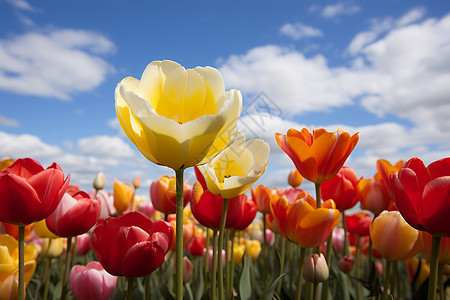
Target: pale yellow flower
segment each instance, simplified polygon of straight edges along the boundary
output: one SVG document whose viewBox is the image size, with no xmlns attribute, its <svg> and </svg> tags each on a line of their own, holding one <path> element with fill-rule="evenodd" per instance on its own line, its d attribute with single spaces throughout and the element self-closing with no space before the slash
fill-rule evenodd
<svg viewBox="0 0 450 300">
<path fill-rule="evenodd" d="M 244 135 L 236 131 L 235 142 L 215 157 L 208 163 L 198 167 L 203 175 L 207 184 L 208 190 L 215 195 L 219 195 L 226 199 L 230 199 L 237 196 L 245 193 L 251 186 L 255 182 L 261 177 L 266 170 L 270 148 L 268 144 L 262 140 L 257 139 L 245 141 Z"/>
<path fill-rule="evenodd" d="M 225 91 L 224 83 L 221 75 L 216 69 L 209 67 L 198 67 L 187 70 L 176 62 L 166 61 L 155 61 L 148 65 L 142 75 L 141 80 L 130 77 L 125 78 L 118 84 L 115 93 L 117 116 L 122 127 L 128 137 L 145 157 L 154 163 L 177 170 L 205 163 L 226 147 L 231 138 L 242 108 L 242 97 L 240 92 L 236 90 Z"/>
</svg>

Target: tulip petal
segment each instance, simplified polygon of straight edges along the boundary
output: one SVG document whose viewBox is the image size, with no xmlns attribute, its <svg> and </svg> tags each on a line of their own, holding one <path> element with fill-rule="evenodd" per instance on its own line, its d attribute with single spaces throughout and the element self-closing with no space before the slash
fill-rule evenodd
<svg viewBox="0 0 450 300">
<path fill-rule="evenodd" d="M 422 220 L 425 231 L 433 235 L 440 235 L 450 237 L 450 176 L 446 176 L 437 178 L 429 182 L 425 187 L 423 194 L 423 198 L 420 202 L 418 208 L 421 212 Z"/>
<path fill-rule="evenodd" d="M 430 181 L 439 177 L 450 176 L 450 157 L 448 157 L 436 161 L 430 164 L 427 168 L 430 174 Z"/>
</svg>

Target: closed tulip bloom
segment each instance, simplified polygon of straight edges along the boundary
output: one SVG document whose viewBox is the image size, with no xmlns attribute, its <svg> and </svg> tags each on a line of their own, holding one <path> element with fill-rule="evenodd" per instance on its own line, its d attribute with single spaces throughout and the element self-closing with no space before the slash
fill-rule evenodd
<svg viewBox="0 0 450 300">
<path fill-rule="evenodd" d="M 99 190 L 103 189 L 105 185 L 105 176 L 103 172 L 99 172 L 94 179 L 93 185 L 94 189 L 98 191 Z"/>
<path fill-rule="evenodd" d="M 152 182 L 150 189 L 150 197 L 154 208 L 159 211 L 165 214 L 174 214 L 176 211 L 176 178 L 173 176 L 170 177 L 166 175 L 159 179 Z M 192 192 L 190 184 L 185 180 L 183 189 L 184 193 L 183 201 L 185 207 L 188 202 L 192 196 Z"/>
<path fill-rule="evenodd" d="M 291 187 L 296 188 L 301 185 L 301 184 L 303 181 L 303 176 L 299 173 L 297 169 L 292 169 L 288 177 L 288 182 Z"/>
<path fill-rule="evenodd" d="M 204 164 L 224 149 L 231 138 L 242 108 L 242 97 L 240 92 L 236 90 L 225 91 L 224 83 L 221 75 L 216 69 L 209 67 L 198 67 L 187 70 L 177 63 L 165 60 L 166 61 L 155 61 L 148 65 L 143 73 L 140 81 L 131 77 L 124 78 L 118 85 L 115 92 L 116 110 L 119 121 L 125 133 L 147 159 L 157 164 L 167 166 L 175 170 L 183 169 L 197 165 Z"/>
<path fill-rule="evenodd" d="M 70 285 L 73 293 L 77 299 L 84 300 L 106 300 L 111 296 L 115 288 L 117 281 L 117 277 L 106 272 L 100 263 L 96 261 L 92 261 L 85 266 L 79 265 L 75 265 L 70 272 Z"/>
<path fill-rule="evenodd" d="M 343 166 L 335 176 L 329 180 L 322 183 L 321 186 L 321 193 L 323 199 L 333 199 L 335 203 L 338 210 L 342 212 L 349 209 L 354 207 L 358 200 L 357 198 L 356 187 L 359 181 L 357 176 L 353 169 L 347 166 Z"/>
<path fill-rule="evenodd" d="M 237 132 L 235 138 L 235 142 L 230 146 L 216 156 L 208 163 L 198 167 L 202 174 L 206 182 L 209 191 L 215 195 L 219 195 L 226 199 L 230 199 L 239 195 L 243 194 L 262 176 L 266 169 L 268 162 L 268 156 L 270 151 L 270 147 L 266 142 L 257 139 L 245 141 L 245 137 L 242 133 Z"/>
<path fill-rule="evenodd" d="M 186 248 L 187 252 L 191 254 L 193 256 L 201 256 L 203 253 L 204 248 L 205 250 L 206 244 L 206 237 L 202 235 L 194 235 L 192 239 Z"/>
<path fill-rule="evenodd" d="M 361 237 L 363 236 L 367 236 L 371 233 L 369 229 L 372 222 L 372 216 L 365 212 L 361 211 L 351 215 L 346 215 L 345 218 L 348 233 L 349 233 L 353 235 Z"/>
<path fill-rule="evenodd" d="M 251 191 L 252 199 L 256 202 L 258 209 L 258 211 L 264 214 L 269 213 L 270 213 L 270 196 L 272 192 L 269 188 L 263 185 L 259 185 L 256 189 L 252 188 L 251 187 Z"/>
<path fill-rule="evenodd" d="M 50 216 L 46 218 L 46 224 L 50 231 L 61 237 L 67 237 L 76 236 L 85 233 L 95 225 L 100 213 L 100 201 L 97 199 L 92 199 L 85 191 L 81 191 L 71 196 L 66 193 L 57 208 Z"/>
<path fill-rule="evenodd" d="M 0 221 L 18 225 L 27 225 L 46 218 L 55 210 L 64 194 L 69 183 L 70 175 L 65 179 L 61 168 L 55 162 L 45 170 L 36 160 L 26 158 L 24 159 L 19 159 L 6 169 L 0 172 L 0 210 Z"/>
<path fill-rule="evenodd" d="M 78 235 L 77 238 L 77 245 L 76 243 L 77 249 L 77 255 L 81 255 L 80 256 L 87 254 L 91 248 L 91 238 L 89 233 L 83 233 L 85 234 Z"/>
<path fill-rule="evenodd" d="M 271 208 L 274 219 L 273 221 L 277 231 L 284 237 L 293 242 L 305 248 L 314 247 L 322 244 L 326 241 L 339 220 L 340 212 L 336 209 L 333 200 L 328 200 L 323 203 L 321 208 L 316 208 L 316 202 L 306 191 L 301 191 L 295 199 L 288 200 L 287 195 L 278 196 L 274 195 L 271 199 Z"/>
<path fill-rule="evenodd" d="M 450 238 L 450 157 L 433 162 L 427 168 L 420 159 L 416 158 L 410 159 L 397 174 L 392 175 L 391 180 L 394 198 L 398 209 L 407 222 L 416 229 L 425 231 L 433 235 L 438 235 Z"/>
<path fill-rule="evenodd" d="M 383 211 L 379 216 L 374 219 L 370 227 L 370 235 L 374 247 L 388 260 L 402 260 L 407 259 L 421 252 L 423 248 L 423 241 L 421 232 L 413 228 L 406 222 L 398 211 Z"/>
<path fill-rule="evenodd" d="M 375 216 L 379 214 L 385 210 L 391 210 L 393 203 L 392 199 L 389 195 L 381 179 L 371 178 L 367 179 L 361 178 L 356 187 L 357 197 L 360 202 L 361 208 L 372 212 Z"/>
<path fill-rule="evenodd" d="M 41 253 L 44 257 L 53 258 L 59 257 L 63 253 L 64 247 L 64 239 L 62 238 L 46 238 L 42 239 Z"/>
<path fill-rule="evenodd" d="M 133 204 L 135 192 L 135 190 L 134 186 L 128 183 L 125 183 L 115 179 L 114 184 L 114 205 L 118 212 L 121 213 L 130 208 Z"/>
<path fill-rule="evenodd" d="M 137 207 L 137 211 L 142 213 L 148 217 L 148 218 L 152 218 L 156 211 L 156 210 L 151 202 L 150 202 L 144 201 L 146 202 L 141 202 Z"/>
<path fill-rule="evenodd" d="M 379 159 L 376 164 L 377 166 L 377 172 L 374 177 L 374 178 L 379 179 L 382 181 L 385 188 L 391 198 L 393 197 L 392 193 L 391 184 L 391 174 L 396 174 L 402 168 L 405 163 L 406 162 L 402 160 L 398 161 L 395 165 L 393 165 L 388 161 L 384 159 Z"/>
<path fill-rule="evenodd" d="M 183 223 L 183 249 L 185 249 L 192 239 L 194 235 L 194 228 L 195 226 L 192 220 Z M 174 231 L 173 239 L 171 249 L 172 251 L 176 252 L 176 231 Z M 172 218 L 169 222 L 174 229 L 176 226 L 176 218 Z"/>
<path fill-rule="evenodd" d="M 348 274 L 353 270 L 354 260 L 353 258 L 350 258 L 346 256 L 344 256 L 340 259 L 339 259 L 337 264 L 339 269 L 346 274 Z"/>
<path fill-rule="evenodd" d="M 255 240 L 247 240 L 246 238 L 245 243 L 245 250 L 246 254 L 254 260 L 256 261 L 258 258 L 261 252 L 262 248 L 261 249 L 261 244 L 259 241 Z"/>
<path fill-rule="evenodd" d="M 0 237 L 0 299 L 18 299 L 18 243 L 16 239 L 7 234 L 2 234 Z M 28 244 L 24 246 L 24 265 L 25 289 L 34 273 L 36 266 L 36 259 L 38 255 L 38 250 L 34 244 Z"/>
<path fill-rule="evenodd" d="M 218 229 L 220 226 L 223 204 L 223 197 L 212 194 L 209 190 L 203 190 L 199 180 L 194 184 L 193 191 L 193 196 L 191 200 L 191 210 L 193 215 L 198 222 L 204 226 L 213 229 Z M 232 228 L 238 230 L 243 230 L 253 221 L 256 216 L 257 210 L 256 204 L 253 200 L 248 198 L 244 193 L 228 200 L 228 207 L 225 225 L 225 228 Z"/>
<path fill-rule="evenodd" d="M 323 282 L 327 280 L 329 275 L 329 268 L 326 261 L 325 256 L 321 253 L 320 254 L 314 253 L 310 254 L 305 258 L 303 275 L 306 280 L 314 283 L 318 283 Z"/>
<path fill-rule="evenodd" d="M 359 133 L 352 135 L 340 129 L 335 132 L 329 132 L 324 129 L 316 129 L 311 133 L 308 129 L 304 128 L 300 131 L 293 129 L 289 129 L 286 135 L 278 133 L 276 135 L 277 143 L 287 155 L 291 158 L 300 174 L 309 181 L 316 183 L 321 183 L 330 179 L 336 175 L 356 145 L 359 139 Z"/>
<path fill-rule="evenodd" d="M 170 249 L 173 237 L 173 228 L 169 223 L 162 221 L 153 222 L 148 218 L 142 214 L 137 212 L 131 212 L 115 218 L 108 218 L 99 222 L 93 232 L 91 239 L 93 250 L 98 260 L 108 273 L 116 276 L 135 277 L 145 276 L 151 273 L 163 263 L 166 254 Z"/>
<path fill-rule="evenodd" d="M 92 198 L 96 198 L 95 197 L 99 199 L 101 204 L 101 209 L 99 217 L 99 219 L 104 219 L 108 217 L 115 216 L 118 214 L 117 210 L 114 205 L 114 195 L 111 194 L 104 190 L 99 190 L 97 193 L 95 190 L 89 193 Z"/>
<path fill-rule="evenodd" d="M 235 265 L 239 265 L 242 261 L 243 256 L 245 252 L 246 248 L 244 244 L 234 244 L 233 247 L 233 261 Z"/>
</svg>

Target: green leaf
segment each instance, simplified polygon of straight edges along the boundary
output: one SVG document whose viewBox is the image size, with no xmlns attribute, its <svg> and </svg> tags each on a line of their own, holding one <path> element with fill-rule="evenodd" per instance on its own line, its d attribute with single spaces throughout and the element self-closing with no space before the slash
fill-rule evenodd
<svg viewBox="0 0 450 300">
<path fill-rule="evenodd" d="M 243 258 L 244 256 L 244 265 L 242 273 L 240 278 L 239 287 L 240 299 L 243 300 L 247 300 L 251 299 L 252 292 L 250 274 L 250 263 L 245 253 L 244 252 Z"/>
<path fill-rule="evenodd" d="M 273 281 L 272 282 L 270 286 L 268 287 L 267 291 L 265 291 L 261 300 L 272 300 L 275 288 L 276 287 L 278 283 L 285 274 L 281 274 L 280 276 Z"/>
</svg>

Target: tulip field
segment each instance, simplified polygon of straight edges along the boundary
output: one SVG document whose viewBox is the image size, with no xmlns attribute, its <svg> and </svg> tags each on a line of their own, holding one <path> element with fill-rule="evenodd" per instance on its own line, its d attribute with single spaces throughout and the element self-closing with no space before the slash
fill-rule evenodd
<svg viewBox="0 0 450 300">
<path fill-rule="evenodd" d="M 248 139 L 235 128 L 242 109 L 242 94 L 234 88 L 226 92 L 220 71 L 210 67 L 185 68 L 173 61 L 155 61 L 148 65 L 140 80 L 130 77 L 123 79 L 115 89 L 115 108 L 120 125 L 128 138 L 149 162 L 171 168 L 173 172 L 153 181 L 149 190 L 142 190 L 139 177 L 130 178 L 128 182 L 114 181 L 112 190 L 107 190 L 103 172 L 92 178 L 92 190 L 81 190 L 55 161 L 51 166 L 43 166 L 32 158 L 5 158 L 0 161 L 0 219 L 2 227 L 0 238 L 0 299 L 209 299 L 218 300 L 243 299 L 341 299 L 348 300 L 377 299 L 450 299 L 450 156 L 427 165 L 417 156 L 393 163 L 381 158 L 375 163 L 373 178 L 361 177 L 345 163 L 358 144 L 360 134 L 346 132 L 341 129 L 331 132 L 321 129 L 290 129 L 285 133 L 276 133 L 272 138 L 292 161 L 292 171 L 285 175 L 287 188 L 260 185 L 258 181 L 266 171 L 270 150 L 269 143 L 260 139 Z M 197 178 L 192 185 L 184 177 L 185 169 L 193 169 Z M 306 180 L 315 186 L 313 194 L 301 188 Z"/>
</svg>

